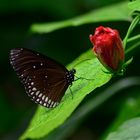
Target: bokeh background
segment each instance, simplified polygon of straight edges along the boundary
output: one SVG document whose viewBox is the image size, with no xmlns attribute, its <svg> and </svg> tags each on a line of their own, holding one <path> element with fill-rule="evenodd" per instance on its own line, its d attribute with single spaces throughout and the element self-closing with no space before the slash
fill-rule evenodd
<svg viewBox="0 0 140 140">
<path fill-rule="evenodd" d="M 30 29 L 30 26 L 34 23 L 39 23 L 60 21 L 81 15 L 95 9 L 99 9 L 105 6 L 117 3 L 123 0 L 75 0 L 50 0 L 29 0 L 16 0 L 12 1 L 8 0 L 0 0 L 0 69 L 0 139 L 7 140 L 13 140 L 18 138 L 23 132 L 27 126 L 36 109 L 37 105 L 30 101 L 25 92 L 23 87 L 9 63 L 9 53 L 10 49 L 18 47 L 24 47 L 36 50 L 45 54 L 57 60 L 66 66 L 68 64 L 82 53 L 87 50 L 93 48 L 88 38 L 90 33 L 92 33 L 95 28 L 100 25 L 109 26 L 115 28 L 119 30 L 122 38 L 124 37 L 130 23 L 121 21 L 117 22 L 104 22 L 93 24 L 88 24 L 76 27 L 70 27 L 55 31 L 51 33 L 45 34 L 33 34 Z M 96 140 L 100 138 L 109 130 L 110 126 L 119 115 L 120 112 L 125 108 L 124 102 L 129 105 L 129 99 L 139 99 L 140 92 L 139 87 L 131 87 L 121 91 L 103 104 L 93 112 L 89 113 L 77 127 L 77 129 L 68 135 L 66 139 L 75 140 Z M 110 87 L 114 83 L 121 79 L 135 76 L 139 78 L 140 74 L 139 53 L 139 49 L 129 54 L 134 56 L 134 61 L 128 68 L 125 75 L 121 78 L 115 78 L 106 85 L 101 88 L 96 90 L 95 93 L 99 93 Z M 90 99 L 96 97 L 97 94 L 89 94 L 80 105 L 85 104 Z M 138 33 L 138 30 L 134 31 Z"/>
</svg>

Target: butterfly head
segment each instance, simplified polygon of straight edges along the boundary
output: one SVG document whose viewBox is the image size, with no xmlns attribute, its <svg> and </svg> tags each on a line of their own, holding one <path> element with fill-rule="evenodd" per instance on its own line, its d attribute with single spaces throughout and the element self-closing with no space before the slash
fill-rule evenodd
<svg viewBox="0 0 140 140">
<path fill-rule="evenodd" d="M 74 75 L 76 72 L 76 70 L 74 69 L 70 70 L 66 75 L 66 79 L 68 84 L 71 85 L 72 85 L 72 83 L 74 80 Z"/>
<path fill-rule="evenodd" d="M 69 72 L 74 75 L 76 72 L 76 70 L 74 69 L 70 70 Z"/>
</svg>

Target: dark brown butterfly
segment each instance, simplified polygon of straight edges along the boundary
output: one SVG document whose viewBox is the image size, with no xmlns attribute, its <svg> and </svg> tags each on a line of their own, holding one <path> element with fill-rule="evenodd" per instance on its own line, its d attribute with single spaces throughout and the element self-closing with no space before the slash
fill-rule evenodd
<svg viewBox="0 0 140 140">
<path fill-rule="evenodd" d="M 73 69 L 69 71 L 61 64 L 54 60 L 48 57 L 34 51 L 28 49 L 22 48 L 15 48 L 17 49 L 12 49 L 10 53 L 10 62 L 20 79 L 24 86 L 27 93 L 35 103 L 36 103 L 49 108 L 53 108 L 57 106 L 61 100 L 65 93 L 65 92 L 70 84 L 71 86 L 74 79 L 74 75 L 76 71 L 77 70 Z"/>
</svg>

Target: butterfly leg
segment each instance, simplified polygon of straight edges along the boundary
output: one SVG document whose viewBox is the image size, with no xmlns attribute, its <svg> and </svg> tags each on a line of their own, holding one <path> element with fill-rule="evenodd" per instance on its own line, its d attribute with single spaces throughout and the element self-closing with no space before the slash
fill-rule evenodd
<svg viewBox="0 0 140 140">
<path fill-rule="evenodd" d="M 72 85 L 70 85 L 69 89 L 73 100 L 73 94 L 71 88 Z"/>
</svg>

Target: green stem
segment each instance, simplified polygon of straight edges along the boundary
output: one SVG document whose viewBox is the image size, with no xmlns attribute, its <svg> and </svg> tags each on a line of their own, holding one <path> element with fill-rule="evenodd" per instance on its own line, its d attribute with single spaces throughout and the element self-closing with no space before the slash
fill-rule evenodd
<svg viewBox="0 0 140 140">
<path fill-rule="evenodd" d="M 140 19 L 139 15 L 135 17 L 131 23 L 128 30 L 126 35 L 123 41 L 124 49 L 125 49 L 127 41 L 128 38 L 130 34 L 133 30 L 134 28 L 138 23 Z"/>
<path fill-rule="evenodd" d="M 134 44 L 134 45 L 127 49 L 125 53 L 127 54 L 128 53 L 137 47 L 139 47 L 140 45 L 140 41 Z"/>
<path fill-rule="evenodd" d="M 127 42 L 128 43 L 138 39 L 140 39 L 140 34 L 135 36 L 134 36 L 128 39 Z"/>
</svg>

